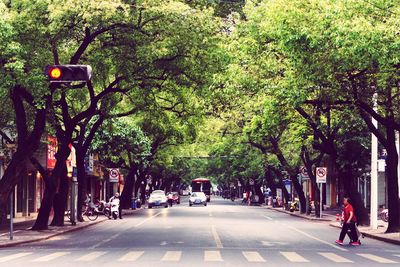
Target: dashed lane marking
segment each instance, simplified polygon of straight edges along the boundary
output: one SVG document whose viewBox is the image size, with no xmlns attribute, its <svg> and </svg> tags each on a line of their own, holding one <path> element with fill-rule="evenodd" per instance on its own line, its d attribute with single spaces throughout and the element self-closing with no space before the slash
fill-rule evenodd
<svg viewBox="0 0 400 267">
<path fill-rule="evenodd" d="M 97 251 L 99 252 L 92 252 L 85 255 L 77 259 L 76 260 L 76 261 L 85 262 L 93 261 L 94 260 L 107 253 L 105 252 Z"/>
<path fill-rule="evenodd" d="M 123 261 L 132 262 L 138 260 L 144 253 L 144 251 L 133 251 L 129 252 L 117 260 L 119 261 Z"/>
<path fill-rule="evenodd" d="M 58 258 L 67 255 L 71 253 L 69 252 L 56 252 L 45 256 L 43 256 L 33 260 L 33 262 L 47 262 Z"/>
<path fill-rule="evenodd" d="M 309 262 L 309 261 L 297 253 L 295 252 L 281 252 L 279 253 L 285 257 L 285 258 L 291 262 L 302 263 Z"/>
<path fill-rule="evenodd" d="M 265 262 L 265 260 L 258 252 L 254 251 L 243 251 L 242 253 L 245 258 L 250 262 Z"/>
<path fill-rule="evenodd" d="M 334 253 L 322 252 L 319 253 L 319 254 L 324 257 L 334 262 L 339 263 L 353 263 L 353 261 L 347 259 Z"/>
<path fill-rule="evenodd" d="M 161 261 L 178 262 L 181 258 L 182 252 L 180 251 L 167 251 L 161 260 Z"/>
<path fill-rule="evenodd" d="M 371 254 L 362 253 L 358 253 L 356 254 L 360 256 L 376 262 L 379 263 L 396 263 L 398 262 L 388 259 L 378 256 Z"/>
<path fill-rule="evenodd" d="M 209 262 L 219 262 L 223 261 L 221 256 L 220 251 L 204 251 L 204 261 Z"/>
<path fill-rule="evenodd" d="M 24 253 L 20 253 L 14 254 L 7 256 L 1 257 L 0 259 L 0 263 L 9 261 L 23 257 L 27 256 L 32 254 L 32 252 L 28 252 Z"/>
</svg>

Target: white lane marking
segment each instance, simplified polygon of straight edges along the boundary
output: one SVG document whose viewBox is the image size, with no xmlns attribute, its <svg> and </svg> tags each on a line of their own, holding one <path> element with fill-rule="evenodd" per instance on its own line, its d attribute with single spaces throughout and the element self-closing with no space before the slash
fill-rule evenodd
<svg viewBox="0 0 400 267">
<path fill-rule="evenodd" d="M 70 252 L 55 252 L 57 253 L 53 253 L 46 256 L 43 256 L 33 260 L 33 262 L 47 262 L 63 256 L 70 254 Z"/>
<path fill-rule="evenodd" d="M 281 252 L 279 253 L 285 257 L 285 258 L 291 262 L 309 262 L 309 261 L 297 253 L 295 252 Z"/>
<path fill-rule="evenodd" d="M 260 215 L 263 217 L 267 219 L 272 221 L 274 219 L 270 217 L 265 215 Z"/>
<path fill-rule="evenodd" d="M 216 229 L 215 225 L 212 225 L 211 229 L 214 240 L 216 244 L 216 247 L 219 248 L 223 248 L 223 246 L 219 236 L 216 230 Z"/>
<path fill-rule="evenodd" d="M 216 261 L 221 262 L 219 261 L 223 261 L 221 256 L 220 251 L 204 251 L 204 261 L 210 262 L 211 261 L 215 262 Z"/>
<path fill-rule="evenodd" d="M 288 225 L 286 224 L 282 224 L 289 228 L 295 231 L 304 235 L 305 236 L 320 242 L 324 244 L 328 245 L 336 249 L 343 251 L 348 251 L 347 249 L 337 246 L 339 245 L 332 244 L 326 241 L 320 239 L 311 235 L 296 228 Z"/>
<path fill-rule="evenodd" d="M 250 262 L 265 262 L 265 260 L 258 252 L 254 251 L 243 251 L 242 253 L 245 258 Z"/>
<path fill-rule="evenodd" d="M 398 263 L 396 262 L 391 260 L 378 256 L 371 254 L 361 253 L 357 253 L 357 255 L 379 263 Z"/>
<path fill-rule="evenodd" d="M 210 211 L 209 216 L 210 217 L 212 217 L 212 213 Z"/>
<path fill-rule="evenodd" d="M 167 251 L 161 260 L 162 261 L 169 261 L 178 262 L 181 258 L 182 252 L 180 251 Z"/>
<path fill-rule="evenodd" d="M 395 255 L 393 256 L 400 257 L 400 255 Z"/>
<path fill-rule="evenodd" d="M 133 251 L 129 252 L 117 260 L 120 261 L 127 261 L 131 262 L 135 261 L 141 257 L 144 253 L 144 251 Z"/>
<path fill-rule="evenodd" d="M 98 243 L 88 248 L 90 249 L 94 249 L 112 240 L 116 238 L 121 234 L 119 233 L 115 234 L 114 235 L 107 239 L 105 239 Z"/>
<path fill-rule="evenodd" d="M 27 252 L 25 253 L 20 253 L 14 254 L 7 256 L 1 257 L 0 259 L 0 263 L 3 262 L 11 261 L 12 260 L 27 256 L 32 254 L 32 252 Z"/>
<path fill-rule="evenodd" d="M 140 226 L 150 220 L 154 218 L 162 213 L 162 211 L 158 212 L 157 214 L 153 215 L 139 223 L 134 226 L 134 228 L 136 228 Z"/>
<path fill-rule="evenodd" d="M 87 262 L 92 261 L 96 259 L 105 254 L 107 253 L 105 252 L 97 251 L 99 252 L 92 252 L 82 256 L 74 261 Z"/>
<path fill-rule="evenodd" d="M 324 257 L 334 262 L 339 263 L 352 263 L 354 262 L 350 260 L 338 255 L 334 253 L 320 252 L 319 254 Z"/>
</svg>

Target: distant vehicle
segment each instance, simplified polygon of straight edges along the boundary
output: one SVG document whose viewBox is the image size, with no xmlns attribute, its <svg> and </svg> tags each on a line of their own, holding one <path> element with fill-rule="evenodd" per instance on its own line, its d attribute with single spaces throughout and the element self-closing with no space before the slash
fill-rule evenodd
<svg viewBox="0 0 400 267">
<path fill-rule="evenodd" d="M 163 190 L 156 190 L 151 193 L 149 198 L 148 201 L 148 208 L 151 209 L 152 207 L 159 206 L 163 206 L 166 208 L 168 208 L 168 200 Z"/>
<path fill-rule="evenodd" d="M 184 196 L 188 196 L 189 194 L 189 190 L 185 189 L 181 190 L 181 195 Z"/>
<path fill-rule="evenodd" d="M 190 197 L 189 200 L 189 206 L 196 205 L 202 205 L 207 206 L 207 198 L 204 192 L 193 192 Z"/>
<path fill-rule="evenodd" d="M 192 190 L 192 192 L 202 192 L 206 195 L 207 199 L 207 202 L 210 202 L 211 188 L 212 188 L 210 180 L 206 178 L 196 178 L 198 179 L 193 179 L 191 184 Z"/>
<path fill-rule="evenodd" d="M 167 192 L 168 200 L 172 200 L 172 203 L 179 204 L 180 204 L 180 196 L 178 192 L 168 192 L 168 194 Z"/>
</svg>

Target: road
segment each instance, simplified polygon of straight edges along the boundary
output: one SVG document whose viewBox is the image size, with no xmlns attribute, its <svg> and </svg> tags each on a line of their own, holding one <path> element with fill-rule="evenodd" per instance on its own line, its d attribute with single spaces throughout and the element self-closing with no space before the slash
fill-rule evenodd
<svg viewBox="0 0 400 267">
<path fill-rule="evenodd" d="M 213 199 L 208 206 L 189 207 L 185 201 L 180 205 L 175 205 L 171 208 L 147 209 L 141 210 L 120 220 L 110 220 L 83 230 L 56 237 L 50 240 L 0 250 L 0 266 L 27 266 L 32 267 L 41 266 L 63 266 L 67 267 L 92 266 L 192 266 L 358 266 L 365 265 L 372 266 L 397 265 L 400 261 L 400 247 L 371 239 L 364 238 L 361 247 L 338 246 L 333 243 L 340 231 L 321 222 L 312 222 L 260 207 L 248 207 L 222 199 Z"/>
</svg>

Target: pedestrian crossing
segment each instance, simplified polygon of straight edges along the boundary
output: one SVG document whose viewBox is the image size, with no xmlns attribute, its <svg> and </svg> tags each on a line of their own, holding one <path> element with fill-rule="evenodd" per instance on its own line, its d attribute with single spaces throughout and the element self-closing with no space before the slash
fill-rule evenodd
<svg viewBox="0 0 400 267">
<path fill-rule="evenodd" d="M 214 249 L 202 251 L 195 250 L 183 251 L 176 250 L 160 251 L 152 251 L 136 250 L 120 252 L 118 251 L 94 251 L 81 253 L 83 251 L 61 251 L 44 253 L 35 251 L 31 252 L 22 252 L 5 255 L 0 254 L 0 263 L 10 263 L 18 261 L 22 261 L 27 264 L 32 263 L 42 263 L 55 262 L 58 260 L 72 259 L 73 262 L 80 262 L 85 263 L 90 262 L 103 261 L 108 258 L 113 260 L 117 259 L 118 262 L 136 262 L 152 260 L 152 261 L 169 262 L 181 262 L 191 260 L 197 257 L 205 262 L 213 263 L 235 261 L 239 261 L 251 263 L 259 263 L 280 261 L 290 263 L 309 263 L 318 259 L 319 263 L 324 260 L 331 263 L 339 263 L 356 264 L 361 261 L 366 264 L 370 263 L 389 264 L 399 264 L 398 254 L 386 254 L 385 256 L 366 253 L 338 252 L 337 253 L 329 252 L 307 252 L 285 251 L 261 251 L 251 250 L 239 251 Z M 189 254 L 186 258 L 184 254 Z"/>
</svg>

